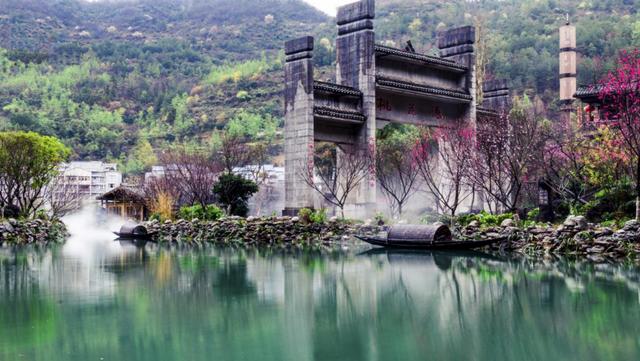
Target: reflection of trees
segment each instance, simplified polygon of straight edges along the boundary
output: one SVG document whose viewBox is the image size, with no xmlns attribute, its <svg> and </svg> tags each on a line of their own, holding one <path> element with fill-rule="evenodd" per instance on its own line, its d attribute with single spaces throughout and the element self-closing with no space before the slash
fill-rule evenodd
<svg viewBox="0 0 640 361">
<path fill-rule="evenodd" d="M 4 359 L 3 355 L 15 354 L 20 350 L 34 345 L 39 346 L 54 340 L 58 320 L 56 303 L 48 297 L 42 297 L 37 287 L 33 282 L 29 264 L 33 258 L 39 259 L 42 254 L 18 254 L 10 255 L 1 253 L 0 258 L 0 359 Z"/>
<path fill-rule="evenodd" d="M 613 282 L 614 278 L 595 271 L 594 267 L 607 274 L 620 276 L 623 266 L 590 265 L 566 262 L 530 263 L 526 261 L 497 262 L 478 260 L 463 260 L 455 263 L 452 269 L 481 284 L 480 305 L 472 308 L 474 313 L 464 323 L 473 329 L 474 338 L 467 338 L 467 345 L 477 354 L 479 359 L 522 359 L 524 355 L 545 355 L 547 359 L 618 360 L 637 357 L 639 350 L 631 335 L 639 328 L 633 324 L 638 321 L 637 284 L 633 286 Z M 508 330 L 509 344 L 500 356 L 496 356 L 495 350 L 485 347 L 489 339 L 477 335 L 495 334 L 496 330 Z M 585 288 L 576 287 L 577 284 L 589 285 Z M 611 332 L 614 330 L 626 330 L 622 332 Z"/>
<path fill-rule="evenodd" d="M 224 251 L 209 249 L 188 252 L 152 250 L 142 262 L 130 258 L 121 269 L 111 261 L 101 265 L 115 278 L 114 290 L 95 299 L 56 292 L 51 282 L 42 282 L 42 277 L 32 277 L 34 271 L 66 269 L 54 255 L 33 253 L 0 256 L 0 359 L 17 359 L 18 353 L 35 360 L 127 359 L 146 360 L 258 359 L 263 360 L 407 360 L 438 359 L 515 360 L 550 359 L 612 360 L 637 359 L 640 353 L 637 344 L 640 317 L 637 269 L 620 266 L 597 266 L 566 262 L 501 261 L 497 259 L 436 254 L 376 254 L 367 256 L 249 251 Z"/>
</svg>

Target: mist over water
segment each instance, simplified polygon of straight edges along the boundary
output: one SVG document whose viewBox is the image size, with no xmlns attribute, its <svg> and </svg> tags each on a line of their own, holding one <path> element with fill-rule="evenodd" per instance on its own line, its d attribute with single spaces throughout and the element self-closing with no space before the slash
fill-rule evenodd
<svg viewBox="0 0 640 361">
<path fill-rule="evenodd" d="M 63 256 L 73 257 L 88 263 L 94 262 L 121 254 L 125 248 L 119 242 L 115 242 L 116 237 L 113 232 L 119 230 L 124 221 L 119 218 L 102 214 L 96 204 L 83 207 L 82 210 L 63 219 L 70 233 L 70 237 L 62 250 Z"/>
<path fill-rule="evenodd" d="M 141 250 L 130 244 L 115 241 L 116 237 L 112 232 L 119 229 L 124 222 L 120 218 L 102 216 L 97 205 L 89 205 L 76 213 L 66 217 L 62 220 L 67 226 L 70 236 L 66 243 L 59 248 L 54 248 L 39 252 L 25 252 L 29 266 L 25 273 L 30 276 L 41 291 L 60 302 L 71 303 L 99 303 L 114 296 L 117 283 L 116 277 L 109 269 L 114 265 L 130 262 L 135 262 L 139 257 Z"/>
</svg>

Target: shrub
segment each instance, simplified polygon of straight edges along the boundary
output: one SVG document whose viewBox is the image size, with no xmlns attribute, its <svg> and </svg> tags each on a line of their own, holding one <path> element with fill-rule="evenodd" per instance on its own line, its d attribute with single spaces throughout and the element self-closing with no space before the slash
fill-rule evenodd
<svg viewBox="0 0 640 361">
<path fill-rule="evenodd" d="M 476 219 L 477 214 L 464 214 L 457 217 L 456 222 L 462 226 L 466 226 Z"/>
<path fill-rule="evenodd" d="M 242 90 L 241 90 L 236 94 L 236 98 L 237 98 L 240 100 L 249 100 L 251 97 L 248 91 Z"/>
<path fill-rule="evenodd" d="M 535 208 L 527 213 L 527 220 L 529 221 L 533 221 L 538 220 L 538 219 L 540 216 L 540 210 L 539 208 Z"/>
<path fill-rule="evenodd" d="M 319 224 L 325 223 L 327 218 L 326 211 L 323 209 L 315 211 L 307 208 L 304 208 L 299 211 L 298 217 L 305 223 L 310 224 L 314 223 Z"/>
<path fill-rule="evenodd" d="M 312 223 L 311 220 L 311 216 L 313 212 L 314 211 L 308 208 L 302 208 L 298 213 L 298 217 L 305 223 Z"/>
<path fill-rule="evenodd" d="M 381 225 L 387 224 L 388 222 L 383 212 L 377 212 L 374 217 L 374 220 L 376 224 Z"/>
<path fill-rule="evenodd" d="M 590 221 L 599 222 L 610 220 L 616 220 L 626 218 L 631 218 L 635 217 L 635 199 L 633 187 L 631 184 L 625 182 L 614 186 L 610 188 L 603 189 L 597 193 L 591 201 L 579 209 L 578 212 L 585 215 Z"/>
<path fill-rule="evenodd" d="M 156 221 L 161 222 L 165 220 L 160 213 L 154 212 L 149 216 L 149 220 L 152 221 Z"/>
<path fill-rule="evenodd" d="M 614 220 L 611 220 L 605 221 L 600 224 L 602 227 L 606 227 L 614 229 L 622 229 L 627 221 L 627 219 L 618 219 Z"/>
<path fill-rule="evenodd" d="M 514 219 L 514 213 L 506 213 L 498 215 L 491 214 L 485 211 L 483 211 L 477 214 L 472 214 L 464 215 L 457 217 L 457 223 L 463 226 L 467 226 L 469 224 L 473 221 L 478 221 L 481 227 L 492 227 L 499 226 L 504 220 L 509 219 Z"/>
<path fill-rule="evenodd" d="M 172 196 L 166 192 L 159 192 L 157 196 L 150 203 L 150 207 L 153 213 L 151 218 L 160 221 L 169 220 L 173 218 L 173 212 L 174 200 Z"/>
<path fill-rule="evenodd" d="M 248 200 L 259 190 L 257 184 L 240 176 L 232 174 L 223 174 L 215 185 L 213 191 L 218 198 L 221 204 L 225 206 L 228 214 L 236 216 L 246 217 L 248 213 Z"/>
<path fill-rule="evenodd" d="M 215 221 L 221 218 L 224 214 L 222 210 L 218 207 L 214 205 L 208 205 L 205 209 L 200 205 L 196 205 L 191 207 L 182 207 L 179 212 L 178 215 L 180 219 L 189 220 L 197 219 L 201 220 L 210 221 Z"/>
</svg>

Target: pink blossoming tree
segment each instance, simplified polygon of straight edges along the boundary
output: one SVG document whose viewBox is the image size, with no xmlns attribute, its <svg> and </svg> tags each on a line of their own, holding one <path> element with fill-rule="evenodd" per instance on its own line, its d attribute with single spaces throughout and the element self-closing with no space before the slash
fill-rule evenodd
<svg viewBox="0 0 640 361">
<path fill-rule="evenodd" d="M 478 122 L 475 152 L 470 174 L 471 179 L 477 188 L 484 194 L 486 202 L 491 212 L 507 211 L 512 212 L 516 211 L 524 195 L 527 184 L 538 181 L 543 160 L 542 154 L 547 140 L 547 128 L 544 120 L 534 113 L 528 99 L 515 99 L 513 107 L 508 114 L 504 113 L 497 117 L 489 117 Z"/>
<path fill-rule="evenodd" d="M 636 219 L 640 220 L 640 50 L 629 52 L 621 52 L 616 69 L 608 74 L 600 84 L 599 97 L 603 107 L 605 117 L 613 127 L 617 128 L 621 139 L 620 146 L 620 151 L 625 153 L 628 159 L 628 171 L 635 184 L 636 202 Z"/>
</svg>

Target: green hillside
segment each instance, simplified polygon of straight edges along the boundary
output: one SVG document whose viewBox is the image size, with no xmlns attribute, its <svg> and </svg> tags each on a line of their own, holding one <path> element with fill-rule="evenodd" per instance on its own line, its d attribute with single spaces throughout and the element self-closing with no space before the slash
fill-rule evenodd
<svg viewBox="0 0 640 361">
<path fill-rule="evenodd" d="M 149 142 L 159 149 L 174 143 L 206 143 L 215 129 L 220 129 L 233 119 L 250 114 L 269 123 L 272 117 L 280 118 L 282 114 L 279 98 L 282 78 L 282 44 L 289 38 L 330 28 L 326 16 L 298 0 L 145 0 L 137 2 L 87 3 L 70 0 L 51 1 L 37 0 L 9 0 L 0 10 L 0 48 L 0 100 L 0 129 L 27 129 L 58 136 L 74 149 L 76 159 L 122 159 L 135 146 Z"/>
<path fill-rule="evenodd" d="M 251 132 L 259 132 L 281 121 L 282 44 L 287 39 L 311 33 L 317 37 L 316 61 L 320 67 L 318 77 L 332 78 L 334 24 L 332 20 L 300 0 L 149 0 L 88 3 L 77 0 L 0 0 L 0 92 L 0 129 L 26 129 L 57 136 L 73 148 L 77 159 L 114 159 L 126 164 L 139 164 L 126 159 L 133 149 L 163 148 L 175 143 L 208 144 L 216 130 L 251 119 Z M 567 0 L 459 0 L 453 1 L 419 0 L 378 0 L 377 41 L 399 46 L 410 38 L 420 51 L 432 52 L 437 31 L 449 27 L 470 24 L 481 25 L 486 32 L 489 76 L 509 78 L 515 91 L 528 93 L 553 114 L 557 85 L 557 30 L 567 12 L 577 25 L 579 48 L 582 54 L 579 76 L 582 83 L 591 82 L 606 70 L 619 49 L 640 46 L 640 0 L 571 1 Z M 131 165 L 127 170 L 140 173 L 140 167 Z"/>
<path fill-rule="evenodd" d="M 640 47 L 640 0 L 466 0 L 448 1 L 426 0 L 378 0 L 377 40 L 401 46 L 409 38 L 419 50 L 427 52 L 434 48 L 437 31 L 445 28 L 468 24 L 482 26 L 487 41 L 488 76 L 509 79 L 514 90 L 538 96 L 553 110 L 558 90 L 558 29 L 565 21 L 566 14 L 570 15 L 572 22 L 577 26 L 579 58 L 579 83 L 585 84 L 597 81 L 606 70 L 610 68 L 619 50 L 634 47 Z"/>
</svg>

